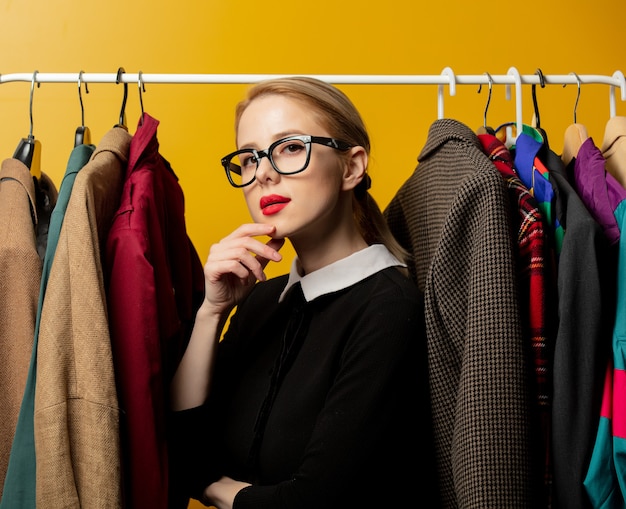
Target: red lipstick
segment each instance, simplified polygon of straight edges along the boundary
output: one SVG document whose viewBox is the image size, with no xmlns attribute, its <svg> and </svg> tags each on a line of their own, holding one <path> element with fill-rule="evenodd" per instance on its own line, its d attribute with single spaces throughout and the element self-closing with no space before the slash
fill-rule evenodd
<svg viewBox="0 0 626 509">
<path fill-rule="evenodd" d="M 269 195 L 267 196 L 263 196 L 260 200 L 260 206 L 263 214 L 267 216 L 268 215 L 272 215 L 278 212 L 284 208 L 290 201 L 290 199 L 279 195 Z"/>
</svg>

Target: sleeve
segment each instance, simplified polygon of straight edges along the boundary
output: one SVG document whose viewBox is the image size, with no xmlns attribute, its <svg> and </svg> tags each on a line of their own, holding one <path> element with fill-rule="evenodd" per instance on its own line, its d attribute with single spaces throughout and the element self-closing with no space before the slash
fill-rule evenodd
<svg viewBox="0 0 626 509">
<path fill-rule="evenodd" d="M 209 424 L 209 416 L 205 405 L 193 408 L 169 413 L 169 433 L 171 474 L 173 478 L 169 481 L 179 487 L 180 491 L 193 499 L 201 500 L 204 488 L 222 476 L 213 468 L 214 462 L 210 461 L 211 456 L 209 452 L 208 441 L 202 437 L 210 435 Z"/>
<path fill-rule="evenodd" d="M 168 437 L 171 471 L 175 478 L 170 481 L 176 484 L 179 490 L 194 499 L 201 500 L 205 488 L 224 474 L 222 456 L 220 448 L 220 436 L 219 419 L 215 419 L 215 408 L 220 408 L 219 400 L 230 398 L 229 386 L 239 375 L 235 367 L 241 347 L 239 340 L 242 336 L 239 331 L 239 324 L 243 321 L 248 322 L 249 315 L 246 305 L 242 303 L 230 319 L 227 331 L 219 346 L 217 359 L 214 377 L 219 377 L 222 390 L 216 391 L 215 387 L 205 405 L 189 409 L 169 412 Z"/>
</svg>

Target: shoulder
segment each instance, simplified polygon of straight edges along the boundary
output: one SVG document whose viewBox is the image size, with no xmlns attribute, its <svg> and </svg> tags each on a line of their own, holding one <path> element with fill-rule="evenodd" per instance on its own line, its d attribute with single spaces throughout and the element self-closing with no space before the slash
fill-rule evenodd
<svg viewBox="0 0 626 509">
<path fill-rule="evenodd" d="M 376 298 L 376 300 L 387 300 L 391 302 L 400 303 L 404 302 L 409 306 L 422 305 L 423 301 L 423 296 L 417 285 L 411 278 L 396 267 L 389 267 L 380 271 L 365 279 L 355 286 L 359 293 L 368 292 L 371 298 Z"/>
<path fill-rule="evenodd" d="M 323 296 L 312 303 L 321 318 L 317 323 L 317 327 L 330 337 L 340 338 L 338 343 L 342 345 L 343 359 L 368 359 L 375 365 L 399 366 L 405 357 L 413 359 L 424 354 L 426 348 L 424 302 L 422 294 L 414 282 L 393 266 L 377 272 L 340 292 Z"/>
<path fill-rule="evenodd" d="M 424 319 L 423 295 L 413 280 L 406 276 L 395 267 L 389 267 L 375 273 L 353 285 L 339 292 L 323 296 L 313 302 L 316 307 L 331 315 L 335 327 L 340 327 L 342 322 L 347 328 L 355 331 L 362 327 L 379 330 L 384 336 L 394 329 L 400 337 L 404 334 L 400 331 L 404 328 L 404 333 L 415 332 L 415 328 L 421 329 Z"/>
</svg>

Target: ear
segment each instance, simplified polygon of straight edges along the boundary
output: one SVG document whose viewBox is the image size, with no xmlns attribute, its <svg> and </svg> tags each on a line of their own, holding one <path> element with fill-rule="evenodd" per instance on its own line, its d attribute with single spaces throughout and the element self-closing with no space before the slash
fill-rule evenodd
<svg viewBox="0 0 626 509">
<path fill-rule="evenodd" d="M 359 184 L 364 177 L 367 169 L 368 161 L 368 155 L 365 149 L 360 146 L 357 146 L 350 148 L 349 153 L 346 157 L 346 164 L 344 169 L 342 190 L 352 190 Z"/>
</svg>

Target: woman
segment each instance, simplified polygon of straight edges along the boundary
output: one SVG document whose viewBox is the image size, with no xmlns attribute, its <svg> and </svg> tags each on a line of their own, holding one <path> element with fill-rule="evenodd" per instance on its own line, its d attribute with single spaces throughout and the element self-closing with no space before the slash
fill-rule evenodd
<svg viewBox="0 0 626 509">
<path fill-rule="evenodd" d="M 367 191 L 371 183 L 367 171 L 370 142 L 363 121 L 351 101 L 335 87 L 310 77 L 277 78 L 256 84 L 237 108 L 235 125 L 238 150 L 221 159 L 231 185 L 241 188 L 254 223 L 244 224 L 211 248 L 205 267 L 206 297 L 197 315 L 190 342 L 172 383 L 172 399 L 179 451 L 183 451 L 191 497 L 220 509 L 401 507 L 435 492 L 430 473 L 435 470 L 431 450 L 426 351 L 421 294 L 407 275 L 403 252 L 388 230 L 378 206 Z M 289 274 L 267 280 L 263 270 L 269 262 L 281 260 L 280 250 L 287 238 L 297 253 Z M 221 331 L 234 307 L 238 307 L 221 342 Z"/>
</svg>

